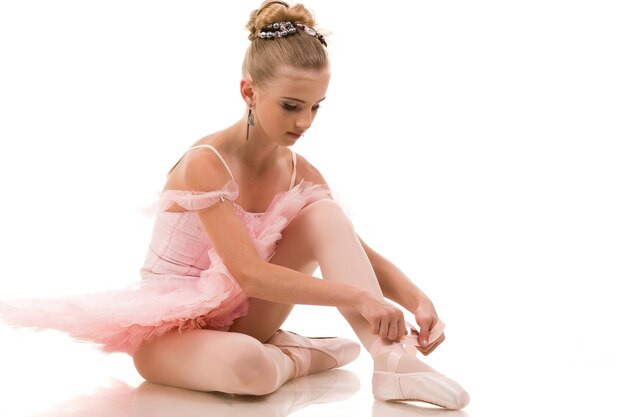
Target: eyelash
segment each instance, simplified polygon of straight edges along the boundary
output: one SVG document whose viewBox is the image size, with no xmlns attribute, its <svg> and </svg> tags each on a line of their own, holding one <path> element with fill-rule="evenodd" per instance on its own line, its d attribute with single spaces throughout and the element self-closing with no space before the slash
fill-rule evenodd
<svg viewBox="0 0 626 417">
<path fill-rule="evenodd" d="M 281 105 L 285 110 L 290 111 L 294 111 L 298 109 L 298 107 L 297 106 L 293 106 L 285 103 Z M 314 110 L 318 110 L 320 107 L 319 103 L 318 105 L 314 106 L 313 109 Z"/>
</svg>

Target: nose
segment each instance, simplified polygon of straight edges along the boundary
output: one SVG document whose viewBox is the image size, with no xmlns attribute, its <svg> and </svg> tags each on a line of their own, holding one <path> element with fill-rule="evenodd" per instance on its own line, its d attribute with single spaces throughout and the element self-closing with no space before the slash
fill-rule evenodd
<svg viewBox="0 0 626 417">
<path fill-rule="evenodd" d="M 296 122 L 296 127 L 297 127 L 302 130 L 307 130 L 311 125 L 314 118 L 314 115 L 312 111 L 306 111 L 301 113 L 298 118 Z"/>
</svg>

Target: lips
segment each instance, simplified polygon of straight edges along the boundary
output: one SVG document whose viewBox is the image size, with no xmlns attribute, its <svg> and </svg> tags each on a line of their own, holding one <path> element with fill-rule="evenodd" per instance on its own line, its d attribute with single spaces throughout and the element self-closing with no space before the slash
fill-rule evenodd
<svg viewBox="0 0 626 417">
<path fill-rule="evenodd" d="M 288 134 L 291 138 L 296 139 L 297 139 L 301 136 L 303 135 L 300 133 L 288 132 Z"/>
</svg>

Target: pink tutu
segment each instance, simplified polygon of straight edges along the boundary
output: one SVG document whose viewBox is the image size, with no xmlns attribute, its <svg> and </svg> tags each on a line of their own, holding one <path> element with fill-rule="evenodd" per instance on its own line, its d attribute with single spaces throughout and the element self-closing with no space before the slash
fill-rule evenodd
<svg viewBox="0 0 626 417">
<path fill-rule="evenodd" d="M 125 288 L 108 291 L 57 298 L 27 299 L 0 301 L 0 320 L 15 327 L 31 327 L 38 330 L 53 329 L 64 331 L 79 340 L 97 343 L 103 352 L 124 352 L 132 355 L 141 342 L 163 334 L 175 328 L 181 331 L 200 328 L 204 329 L 227 330 L 235 319 L 245 315 L 248 307 L 247 297 L 224 265 L 203 228 L 195 211 L 211 206 L 224 198 L 233 201 L 238 197 L 238 185 L 231 179 L 221 189 L 203 193 L 173 190 L 164 191 L 154 207 L 157 211 L 152 238 L 141 273 L 141 280 Z M 282 231 L 302 208 L 317 200 L 331 197 L 327 187 L 309 182 L 302 181 L 290 190 L 277 194 L 265 213 L 249 213 L 234 203 L 235 211 L 245 226 L 260 256 L 267 261 L 273 256 Z M 175 203 L 189 211 L 180 212 L 164 211 Z"/>
</svg>

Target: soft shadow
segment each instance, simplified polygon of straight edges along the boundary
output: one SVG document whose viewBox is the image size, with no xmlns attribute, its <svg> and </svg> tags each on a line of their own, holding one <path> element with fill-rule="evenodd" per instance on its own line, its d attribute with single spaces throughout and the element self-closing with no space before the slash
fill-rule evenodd
<svg viewBox="0 0 626 417">
<path fill-rule="evenodd" d="M 449 410 L 434 406 L 420 405 L 398 402 L 388 402 L 374 401 L 372 408 L 372 417 L 469 417 L 467 413 L 461 410 Z"/>
<path fill-rule="evenodd" d="M 352 372 L 340 369 L 328 371 L 291 380 L 274 393 L 264 396 L 245 396 L 202 392 L 144 382 L 136 388 L 115 380 L 112 387 L 102 388 L 92 395 L 79 396 L 60 405 L 53 410 L 36 416 L 45 417 L 109 417 L 113 416 L 150 417 L 206 417 L 212 415 L 227 416 L 284 417 L 311 404 L 341 401 L 350 397 L 360 389 L 359 378 Z"/>
</svg>

